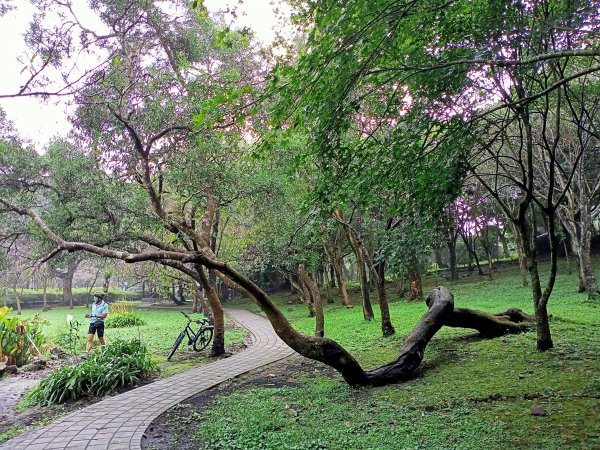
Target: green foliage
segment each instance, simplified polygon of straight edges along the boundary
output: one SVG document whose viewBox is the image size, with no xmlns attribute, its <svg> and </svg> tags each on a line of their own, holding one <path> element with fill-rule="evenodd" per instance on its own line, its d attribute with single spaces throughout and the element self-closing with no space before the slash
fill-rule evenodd
<svg viewBox="0 0 600 450">
<path fill-rule="evenodd" d="M 116 328 L 131 327 L 136 326 L 145 325 L 146 323 L 139 315 L 134 312 L 130 311 L 126 311 L 118 313 L 111 313 L 105 320 L 105 328 Z"/>
<path fill-rule="evenodd" d="M 41 330 L 43 322 L 41 318 L 37 315 L 32 319 L 23 319 L 19 317 L 9 315 L 12 308 L 4 307 L 0 307 L 0 361 L 5 359 L 9 366 L 13 364 L 19 366 L 26 364 L 36 351 L 34 345 L 39 349 L 44 340 Z"/>
<path fill-rule="evenodd" d="M 94 397 L 103 396 L 120 388 L 134 386 L 151 375 L 152 371 L 156 370 L 156 365 L 151 359 L 146 346 L 138 340 L 116 340 L 108 346 L 92 352 L 85 361 L 78 365 L 66 366 L 54 372 L 37 385 L 27 396 L 29 402 L 39 404 L 51 404 L 62 403 L 69 400 L 75 400 L 85 397 Z"/>
<path fill-rule="evenodd" d="M 153 361 L 158 365 L 162 378 L 205 364 L 211 361 L 206 352 L 195 352 L 184 346 L 181 347 L 171 361 L 166 361 L 166 356 L 179 332 L 183 328 L 185 321 L 177 309 L 147 309 L 138 307 L 135 311 L 147 324 L 135 327 L 115 328 L 107 329 L 104 337 L 108 346 L 117 340 L 128 340 L 135 339 L 140 340 L 146 345 Z M 67 314 L 72 314 L 85 325 L 81 330 L 77 351 L 82 351 L 87 329 L 87 322 L 83 318 L 90 309 L 86 307 L 76 307 L 72 309 L 61 307 L 47 311 L 35 310 L 47 323 L 44 327 L 44 333 L 47 337 L 47 341 L 56 344 L 59 337 L 65 330 L 65 318 Z M 247 333 L 242 328 L 226 327 L 225 340 L 226 349 L 240 345 L 244 340 Z M 121 302 L 110 304 L 112 316 L 112 306 Z"/>
<path fill-rule="evenodd" d="M 55 343 L 60 347 L 69 351 L 73 355 L 82 350 L 84 341 L 84 336 L 80 330 L 81 326 L 81 322 L 74 320 L 71 315 L 71 321 L 67 315 L 67 329 L 61 329 L 58 333 L 55 339 Z"/>
</svg>

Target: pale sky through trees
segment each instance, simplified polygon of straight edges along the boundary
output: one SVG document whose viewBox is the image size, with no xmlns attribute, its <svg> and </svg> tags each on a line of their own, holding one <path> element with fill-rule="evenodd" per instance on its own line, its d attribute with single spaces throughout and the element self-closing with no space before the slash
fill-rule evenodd
<svg viewBox="0 0 600 450">
<path fill-rule="evenodd" d="M 71 128 L 65 110 L 65 99 L 51 99 L 45 102 L 34 97 L 0 99 L 0 108 L 4 109 L 9 120 L 13 121 L 22 137 L 33 142 L 40 151 L 53 136 L 66 134 Z M 0 18 L 0 52 L 0 59 L 2 63 L 2 70 L 0 74 L 0 94 L 7 94 L 16 92 L 27 77 L 27 73 L 20 74 L 23 66 L 16 58 L 27 51 L 23 37 L 28 25 L 33 9 L 27 0 L 8 2 L 16 8 Z M 277 0 L 248 0 L 239 4 L 238 0 L 205 0 L 204 4 L 211 13 L 230 7 L 237 7 L 237 16 L 231 23 L 237 27 L 249 27 L 256 33 L 256 37 L 264 44 L 272 43 L 275 33 L 273 29 L 277 26 L 277 20 L 272 3 L 277 3 Z"/>
</svg>

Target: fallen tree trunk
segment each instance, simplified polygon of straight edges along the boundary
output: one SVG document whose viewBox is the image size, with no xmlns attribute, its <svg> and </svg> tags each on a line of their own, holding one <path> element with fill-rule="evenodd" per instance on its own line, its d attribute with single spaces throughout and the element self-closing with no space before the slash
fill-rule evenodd
<svg viewBox="0 0 600 450">
<path fill-rule="evenodd" d="M 346 382 L 353 386 L 379 386 L 401 382 L 412 378 L 423 359 L 426 347 L 431 339 L 443 326 L 474 328 L 486 337 L 495 337 L 510 333 L 517 333 L 529 330 L 534 325 L 533 318 L 516 309 L 511 309 L 495 315 L 480 311 L 461 308 L 455 310 L 453 296 L 446 287 L 436 287 L 427 299 L 428 310 L 405 340 L 398 356 L 394 361 L 366 372 L 351 354 L 339 344 L 331 339 L 305 336 L 299 334 L 289 327 L 275 327 L 276 332 L 295 350 L 303 356 L 320 361 L 338 370 Z M 270 317 L 275 326 L 279 318 Z M 267 309 L 267 316 L 271 312 Z"/>
<path fill-rule="evenodd" d="M 443 325 L 451 327 L 471 328 L 477 330 L 483 337 L 498 337 L 507 334 L 514 334 L 528 331 L 533 325 L 535 321 L 534 317 L 524 314 L 520 309 L 512 308 L 504 312 L 495 314 L 491 314 L 481 311 L 462 308 L 456 308 L 450 316 L 444 320 Z"/>
</svg>

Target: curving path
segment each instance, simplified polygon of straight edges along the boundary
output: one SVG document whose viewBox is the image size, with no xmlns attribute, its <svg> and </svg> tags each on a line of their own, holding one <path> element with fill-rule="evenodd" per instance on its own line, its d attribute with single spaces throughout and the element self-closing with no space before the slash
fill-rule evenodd
<svg viewBox="0 0 600 450">
<path fill-rule="evenodd" d="M 49 425 L 0 444 L 0 450 L 9 450 L 26 449 L 30 450 L 47 449 L 140 449 L 145 430 L 155 418 L 171 407 L 191 396 L 216 385 L 226 380 L 286 357 L 294 353 L 275 333 L 270 323 L 264 318 L 243 310 L 226 310 L 227 314 L 238 324 L 250 331 L 253 343 L 249 349 L 225 359 L 220 360 L 129 391 L 106 399 L 60 418 Z"/>
</svg>

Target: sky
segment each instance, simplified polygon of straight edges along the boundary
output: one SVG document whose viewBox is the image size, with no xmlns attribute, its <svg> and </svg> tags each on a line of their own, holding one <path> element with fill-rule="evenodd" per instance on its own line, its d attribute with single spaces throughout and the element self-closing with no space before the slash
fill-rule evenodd
<svg viewBox="0 0 600 450">
<path fill-rule="evenodd" d="M 38 98 L 16 98 L 0 99 L 0 107 L 5 110 L 9 120 L 13 121 L 21 136 L 29 140 L 41 151 L 53 136 L 66 134 L 70 129 L 64 101 L 51 100 L 44 102 Z M 23 37 L 33 10 L 27 1 L 22 0 L 8 2 L 17 8 L 0 18 L 0 50 L 0 59 L 2 66 L 0 73 L 0 95 L 16 92 L 26 79 L 27 73 L 20 74 L 24 66 L 17 61 L 17 57 L 27 52 Z M 234 26 L 249 27 L 256 33 L 256 37 L 265 44 L 272 42 L 277 21 L 273 8 L 273 0 L 247 0 L 243 2 L 225 0 L 204 0 L 204 4 L 211 13 L 230 7 L 237 7 L 237 17 L 233 23 Z"/>
</svg>

